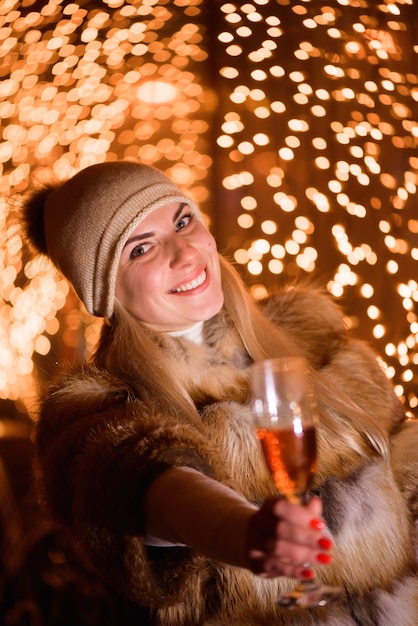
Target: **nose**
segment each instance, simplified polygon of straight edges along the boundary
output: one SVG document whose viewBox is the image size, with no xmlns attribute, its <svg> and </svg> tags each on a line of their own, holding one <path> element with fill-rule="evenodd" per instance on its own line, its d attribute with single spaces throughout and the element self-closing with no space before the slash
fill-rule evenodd
<svg viewBox="0 0 418 626">
<path fill-rule="evenodd" d="M 182 266 L 186 266 L 193 263 L 197 255 L 197 251 L 185 238 L 181 237 L 177 237 L 171 242 L 170 246 L 171 250 L 170 251 L 171 254 L 170 265 L 173 268 L 181 267 Z"/>
</svg>

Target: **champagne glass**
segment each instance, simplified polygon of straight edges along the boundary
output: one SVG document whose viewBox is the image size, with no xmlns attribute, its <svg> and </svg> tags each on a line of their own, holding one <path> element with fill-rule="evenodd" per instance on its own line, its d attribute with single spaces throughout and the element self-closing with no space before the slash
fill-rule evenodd
<svg viewBox="0 0 418 626">
<path fill-rule="evenodd" d="M 310 488 L 316 468 L 316 439 L 315 422 L 313 409 L 314 405 L 310 386 L 307 361 L 303 357 L 293 356 L 258 361 L 250 367 L 250 375 L 252 409 L 257 437 L 261 444 L 265 459 L 279 493 L 292 502 L 304 504 L 308 501 Z M 314 579 L 300 581 L 294 589 L 279 596 L 278 603 L 286 607 L 300 606 L 305 607 L 324 606 L 339 596 L 341 592 L 340 588 L 321 585 Z"/>
</svg>

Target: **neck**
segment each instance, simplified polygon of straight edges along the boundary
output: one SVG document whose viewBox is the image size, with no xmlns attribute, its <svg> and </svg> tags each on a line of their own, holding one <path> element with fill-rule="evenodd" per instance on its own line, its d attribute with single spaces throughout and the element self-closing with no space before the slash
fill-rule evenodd
<svg viewBox="0 0 418 626">
<path fill-rule="evenodd" d="M 204 321 L 200 321 L 185 329 L 174 331 L 168 331 L 166 334 L 173 337 L 182 337 L 187 339 L 197 344 L 201 344 L 203 340 L 202 333 Z"/>
</svg>

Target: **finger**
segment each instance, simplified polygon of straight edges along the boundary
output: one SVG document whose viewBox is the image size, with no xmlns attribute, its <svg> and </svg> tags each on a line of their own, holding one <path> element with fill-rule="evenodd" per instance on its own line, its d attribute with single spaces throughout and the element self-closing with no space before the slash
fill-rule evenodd
<svg viewBox="0 0 418 626">
<path fill-rule="evenodd" d="M 255 521 L 258 528 L 258 533 L 270 536 L 276 532 L 282 520 L 298 526 L 313 526 L 311 528 L 324 527 L 324 521 L 320 518 L 313 518 L 312 513 L 320 513 L 321 502 L 312 504 L 312 511 L 305 506 L 294 504 L 287 501 L 283 498 L 267 499 L 256 515 Z"/>
<path fill-rule="evenodd" d="M 310 562 L 307 561 L 296 563 L 284 556 L 281 556 L 277 558 L 272 558 L 262 553 L 254 551 L 251 556 L 251 570 L 258 575 L 267 578 L 271 578 L 281 576 L 310 579 L 314 577 L 315 573 Z"/>
<path fill-rule="evenodd" d="M 332 546 L 332 542 L 324 526 L 322 518 L 312 518 L 312 512 L 318 513 L 322 506 L 318 498 L 311 506 L 311 508 L 298 506 L 275 499 L 264 503 L 261 509 L 250 519 L 247 541 L 248 553 L 255 550 L 261 554 L 260 558 L 265 560 L 271 558 L 274 565 L 274 560 L 286 559 L 294 563 L 303 563 L 307 561 L 325 564 L 329 561 L 328 553 Z M 277 517 L 278 510 L 288 517 Z"/>
<path fill-rule="evenodd" d="M 312 578 L 314 572 L 313 567 L 320 565 L 325 565 L 331 562 L 331 555 L 313 550 L 297 548 L 290 544 L 287 547 L 284 543 L 281 548 L 276 552 L 265 552 L 254 550 L 250 552 L 249 559 L 250 569 L 256 574 L 270 577 L 279 576 L 284 576 L 308 578 Z"/>
<path fill-rule="evenodd" d="M 264 537 L 267 545 L 268 541 L 282 540 L 314 548 L 328 550 L 332 548 L 332 541 L 326 529 L 320 520 L 315 519 L 307 526 L 293 523 L 283 519 L 279 520 L 269 536 Z"/>
<path fill-rule="evenodd" d="M 316 497 L 312 497 L 305 506 L 292 503 L 283 498 L 266 502 L 266 511 L 271 511 L 275 516 L 289 520 L 291 522 L 303 525 L 312 525 L 312 521 L 319 521 L 323 527 L 325 524 L 322 518 L 322 502 L 320 498 Z"/>
<path fill-rule="evenodd" d="M 332 559 L 328 546 L 324 548 L 318 543 L 311 544 L 295 543 L 293 539 L 288 541 L 282 539 L 269 546 L 265 551 L 259 550 L 264 553 L 266 559 L 278 560 L 286 563 L 299 564 L 309 562 L 315 564 L 328 564 Z"/>
<path fill-rule="evenodd" d="M 319 497 L 315 496 L 312 496 L 308 501 L 306 505 L 306 507 L 310 512 L 313 517 L 322 518 L 323 510 L 323 505 L 322 501 Z"/>
<path fill-rule="evenodd" d="M 298 548 L 309 549 L 316 551 L 328 552 L 332 547 L 333 543 L 326 530 L 320 532 L 311 525 L 307 526 L 303 526 L 292 523 L 284 519 L 272 518 L 276 520 L 273 524 L 260 518 L 255 523 L 249 547 L 258 549 L 264 552 L 269 552 L 276 554 L 283 552 L 283 546 Z M 286 553 L 285 555 L 293 558 L 293 555 Z M 306 560 L 302 556 L 299 560 Z M 293 560 L 297 560 L 296 556 Z"/>
<path fill-rule="evenodd" d="M 249 552 L 253 557 L 273 562 L 276 560 L 285 563 L 299 564 L 309 562 L 316 564 L 326 564 L 330 562 L 330 556 L 329 552 L 332 547 L 332 541 L 328 538 L 311 529 L 299 528 L 282 521 L 279 525 L 281 529 L 277 535 L 257 537 L 253 540 L 252 544 L 248 546 Z"/>
</svg>

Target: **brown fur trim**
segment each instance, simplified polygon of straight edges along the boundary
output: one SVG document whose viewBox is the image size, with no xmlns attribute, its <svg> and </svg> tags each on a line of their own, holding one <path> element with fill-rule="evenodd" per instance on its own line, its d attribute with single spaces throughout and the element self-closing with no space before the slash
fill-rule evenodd
<svg viewBox="0 0 418 626">
<path fill-rule="evenodd" d="M 240 570 L 213 563 L 184 548 L 146 548 L 143 541 L 142 497 L 150 481 L 168 466 L 189 465 L 229 485 L 256 503 L 275 491 L 253 434 L 248 404 L 248 386 L 245 369 L 250 362 L 239 337 L 224 313 L 204 324 L 205 345 L 197 346 L 184 339 L 160 338 L 160 346 L 180 380 L 199 406 L 202 421 L 195 423 L 144 395 L 138 383 L 135 393 L 124 382 L 97 367 L 87 367 L 64 380 L 43 403 L 38 430 L 37 441 L 46 492 L 57 513 L 80 537 L 86 550 L 110 581 L 120 586 L 129 597 L 155 608 L 156 626 L 269 626 L 273 624 L 323 626 L 418 624 L 418 580 L 416 576 L 411 528 L 412 520 L 408 505 L 417 513 L 414 489 L 418 479 L 418 463 L 414 457 L 415 427 L 406 427 L 393 437 L 392 468 L 378 455 L 361 456 L 349 440 L 338 437 L 338 429 L 319 428 L 319 467 L 316 483 L 324 498 L 325 514 L 335 542 L 333 565 L 318 569 L 319 578 L 342 585 L 348 595 L 330 607 L 297 614 L 278 609 L 274 599 L 278 590 L 293 583 L 283 577 L 271 582 Z M 403 411 L 373 352 L 364 344 L 350 340 L 339 309 L 317 290 L 298 288 L 277 295 L 260 305 L 331 383 L 340 387 L 363 408 L 377 417 L 388 435 L 402 419 Z M 362 439 L 367 433 L 366 419 L 364 429 L 353 431 L 353 437 Z"/>
</svg>

